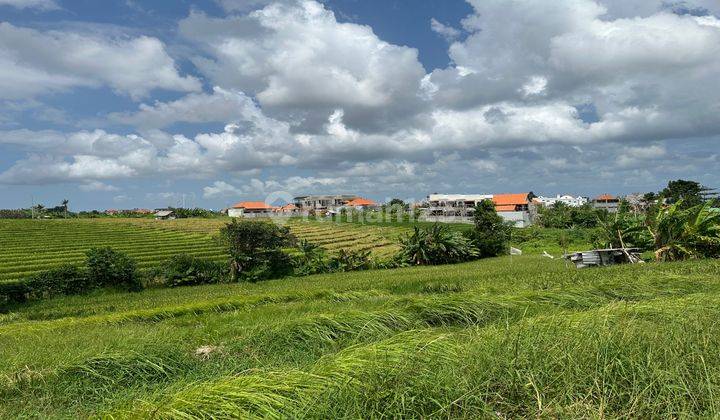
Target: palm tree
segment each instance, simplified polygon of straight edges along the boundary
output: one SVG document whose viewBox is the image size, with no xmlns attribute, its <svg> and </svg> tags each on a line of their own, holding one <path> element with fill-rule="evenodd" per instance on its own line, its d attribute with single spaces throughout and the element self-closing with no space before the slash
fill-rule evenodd
<svg viewBox="0 0 720 420">
<path fill-rule="evenodd" d="M 68 208 L 69 200 L 67 199 L 63 199 L 61 203 L 64 209 L 64 216 L 67 220 L 68 212 Z"/>
<path fill-rule="evenodd" d="M 39 218 L 41 214 L 44 209 L 44 205 L 40 204 L 36 204 L 38 205 L 35 205 L 35 210 L 37 213 Z"/>
<path fill-rule="evenodd" d="M 685 209 L 683 209 L 683 200 L 679 201 L 658 212 L 655 220 L 646 227 L 652 236 L 654 242 L 656 261 L 673 261 L 693 258 L 714 257 L 720 257 L 720 211 L 713 208 L 710 202 Z"/>
</svg>

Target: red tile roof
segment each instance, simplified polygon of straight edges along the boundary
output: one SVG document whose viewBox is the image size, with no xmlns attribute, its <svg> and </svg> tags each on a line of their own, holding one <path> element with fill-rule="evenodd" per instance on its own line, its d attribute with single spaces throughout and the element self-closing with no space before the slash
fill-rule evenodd
<svg viewBox="0 0 720 420">
<path fill-rule="evenodd" d="M 231 207 L 237 209 L 256 210 L 265 210 L 263 209 L 270 210 L 274 207 L 262 202 L 245 201 L 247 202 L 239 202 Z"/>
<path fill-rule="evenodd" d="M 496 205 L 496 207 L 495 208 L 497 212 L 505 212 L 516 211 L 516 205 L 512 204 L 510 205 Z"/>
<path fill-rule="evenodd" d="M 287 204 L 276 209 L 279 211 L 286 212 L 290 212 L 296 210 L 297 208 L 294 204 L 290 203 L 288 204 Z"/>
<path fill-rule="evenodd" d="M 346 203 L 346 206 L 354 207 L 355 206 L 367 206 L 376 205 L 376 202 L 372 200 L 368 199 L 360 198 L 356 198 Z"/>
<path fill-rule="evenodd" d="M 528 197 L 529 193 L 520 193 L 518 194 L 499 194 L 493 195 L 492 201 L 495 203 L 496 207 L 514 205 L 525 205 L 529 204 Z"/>
<path fill-rule="evenodd" d="M 616 197 L 613 196 L 609 194 L 603 194 L 595 198 L 595 201 L 607 201 L 616 200 Z"/>
</svg>

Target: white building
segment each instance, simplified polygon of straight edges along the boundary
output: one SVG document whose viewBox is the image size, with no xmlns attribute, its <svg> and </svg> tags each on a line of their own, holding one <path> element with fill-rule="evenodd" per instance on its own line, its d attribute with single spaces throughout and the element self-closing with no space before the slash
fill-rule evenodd
<svg viewBox="0 0 720 420">
<path fill-rule="evenodd" d="M 424 220 L 439 222 L 472 222 L 475 206 L 486 199 L 493 202 L 498 213 L 505 221 L 510 222 L 517 227 L 526 227 L 531 225 L 530 208 L 530 200 L 535 194 L 531 193 L 507 194 L 430 194 L 427 198 L 428 206 L 424 212 Z"/>
<path fill-rule="evenodd" d="M 580 196 L 574 197 L 570 195 L 557 195 L 554 197 L 546 197 L 542 196 L 534 198 L 534 201 L 547 207 L 550 207 L 556 203 L 560 202 L 569 206 L 574 207 L 579 207 L 589 203 L 589 198 Z"/>
</svg>

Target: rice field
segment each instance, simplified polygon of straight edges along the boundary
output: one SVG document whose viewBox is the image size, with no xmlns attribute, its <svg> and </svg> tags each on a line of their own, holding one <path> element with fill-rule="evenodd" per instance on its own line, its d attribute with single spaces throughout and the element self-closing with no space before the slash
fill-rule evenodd
<svg viewBox="0 0 720 420">
<path fill-rule="evenodd" d="M 397 244 L 399 236 L 410 231 L 411 227 L 401 226 L 382 226 L 370 224 L 343 223 L 328 221 L 305 220 L 297 218 L 282 221 L 296 237 L 318 244 L 331 253 L 336 252 L 340 249 L 353 250 L 370 250 L 373 257 L 381 259 L 392 255 L 399 249 Z M 232 219 L 226 218 L 216 219 L 182 219 L 159 222 L 147 219 L 128 219 L 128 223 L 138 226 L 156 228 L 165 230 L 189 232 L 206 235 L 209 239 L 218 234 L 220 228 Z"/>
<path fill-rule="evenodd" d="M 125 252 L 137 260 L 139 268 L 147 268 L 157 264 L 173 255 L 181 253 L 214 260 L 226 260 L 225 252 L 206 235 L 189 231 L 158 229 L 158 223 L 142 225 L 131 223 L 129 219 L 71 219 L 69 220 L 0 220 L 0 282 L 18 280 L 45 270 L 64 264 L 81 264 L 84 260 L 86 251 L 93 247 L 109 246 L 117 250 Z"/>
<path fill-rule="evenodd" d="M 618 266 L 591 270 L 568 269 L 561 261 L 534 256 L 497 258 L 456 265 L 320 275 L 263 282 L 150 290 L 134 294 L 109 292 L 47 300 L 0 316 L 0 418 L 69 418 L 513 418 L 521 417 L 608 418 L 711 418 L 720 415 L 720 275 L 719 260 Z"/>
<path fill-rule="evenodd" d="M 0 282 L 20 280 L 44 270 L 66 264 L 81 264 L 84 260 L 86 251 L 91 247 L 108 246 L 127 253 L 137 260 L 139 268 L 150 268 L 173 255 L 182 253 L 218 261 L 225 260 L 227 256 L 215 239 L 221 227 L 231 220 L 227 218 L 211 219 L 183 219 L 162 221 L 129 218 L 125 219 L 27 220 L 0 220 Z M 296 236 L 319 244 L 332 253 L 342 248 L 350 250 L 371 250 L 374 257 L 383 258 L 391 256 L 397 249 L 397 237 L 408 228 L 367 226 L 325 222 L 291 221 L 287 224 Z"/>
</svg>

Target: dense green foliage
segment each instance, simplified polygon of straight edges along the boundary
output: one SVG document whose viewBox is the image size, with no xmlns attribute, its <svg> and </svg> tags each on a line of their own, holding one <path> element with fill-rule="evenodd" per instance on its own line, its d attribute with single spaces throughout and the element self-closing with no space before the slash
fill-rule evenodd
<svg viewBox="0 0 720 420">
<path fill-rule="evenodd" d="M 99 248 L 92 248 L 86 252 L 87 259 L 86 263 L 88 282 L 96 287 L 122 287 L 131 290 L 138 290 L 142 289 L 142 285 L 135 261 L 125 253 L 113 249 L 109 247 L 103 247 Z"/>
<path fill-rule="evenodd" d="M 137 294 L 107 293 L 51 299 L 0 316 L 0 417 L 7 418 L 192 418 L 299 418 L 481 418 L 497 416 L 511 418 L 712 418 L 720 414 L 720 324 L 720 263 L 714 260 L 618 266 L 595 270 L 567 269 L 561 261 L 523 255 L 482 260 L 463 264 L 322 275 L 257 283 L 239 283 L 145 291 Z"/>
<path fill-rule="evenodd" d="M 675 204 L 681 202 L 680 206 L 685 209 L 697 206 L 703 203 L 703 198 L 701 194 L 704 190 L 704 187 L 698 182 L 679 179 L 668 183 L 667 187 L 660 192 L 660 196 L 669 204 Z"/>
<path fill-rule="evenodd" d="M 492 257 L 504 254 L 508 251 L 512 229 L 496 212 L 494 204 L 489 200 L 484 200 L 476 206 L 474 214 L 474 228 L 469 235 L 478 250 L 478 257 L 483 258 Z"/>
<path fill-rule="evenodd" d="M 656 213 L 655 220 L 648 224 L 648 229 L 652 238 L 657 260 L 670 261 L 692 258 L 720 258 L 720 209 L 712 208 L 711 203 L 700 204 L 686 209 L 682 200 Z"/>
<path fill-rule="evenodd" d="M 251 280 L 256 280 L 281 277 L 292 273 L 292 263 L 290 257 L 282 248 L 292 245 L 294 238 L 287 227 L 281 227 L 267 221 L 241 220 L 235 219 L 220 230 L 220 238 L 230 256 L 230 275 L 232 280 L 244 279 Z"/>
<path fill-rule="evenodd" d="M 471 260 L 477 257 L 480 253 L 473 242 L 461 233 L 454 231 L 443 225 L 436 224 L 428 228 L 415 227 L 412 234 L 408 234 L 400 239 L 402 248 L 397 258 L 403 263 L 414 265 L 431 265 L 457 263 Z"/>
<path fill-rule="evenodd" d="M 538 213 L 537 225 L 548 228 L 592 228 L 598 226 L 598 217 L 601 217 L 608 212 L 603 210 L 594 209 L 591 204 L 586 204 L 582 206 L 573 207 L 561 202 L 557 202 L 549 207 L 541 206 L 538 209 Z"/>
<path fill-rule="evenodd" d="M 184 254 L 180 254 L 172 257 L 161 264 L 149 273 L 151 280 L 151 285 L 159 285 L 172 287 L 222 283 L 229 281 L 229 274 L 227 264 L 210 260 L 199 258 Z"/>
</svg>

